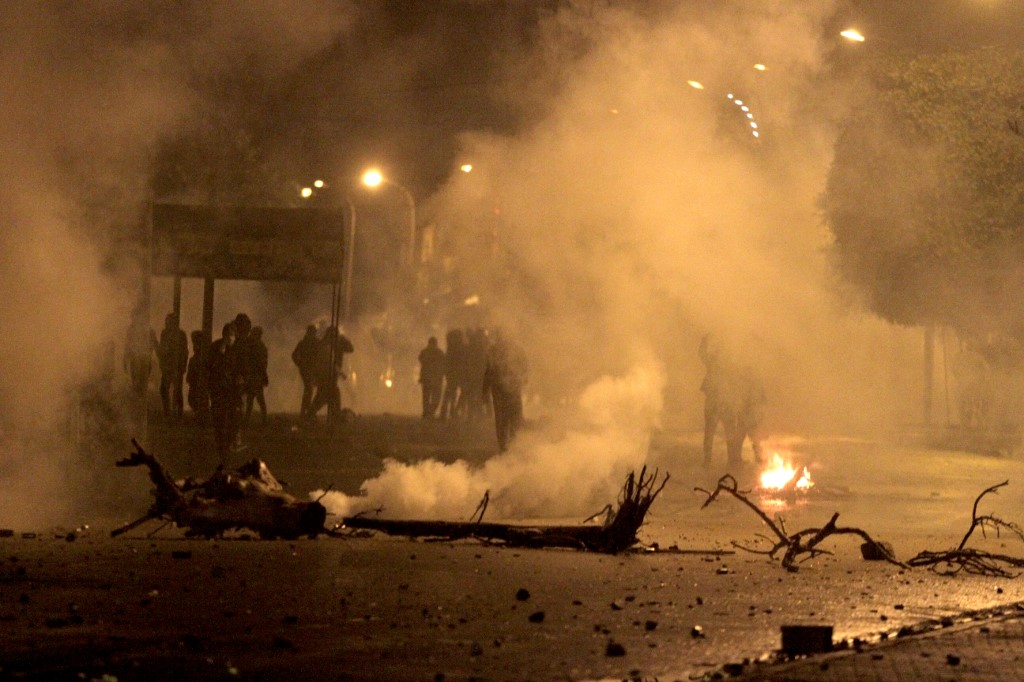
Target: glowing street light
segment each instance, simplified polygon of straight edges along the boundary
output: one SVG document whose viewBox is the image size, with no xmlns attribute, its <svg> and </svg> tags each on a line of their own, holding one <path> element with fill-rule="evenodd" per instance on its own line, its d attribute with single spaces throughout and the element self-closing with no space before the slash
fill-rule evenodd
<svg viewBox="0 0 1024 682">
<path fill-rule="evenodd" d="M 849 28 L 840 32 L 840 36 L 852 42 L 865 42 L 866 37 L 857 30 L 853 28 Z"/>
<path fill-rule="evenodd" d="M 473 168 L 472 164 L 467 164 L 460 165 L 460 170 L 464 173 L 470 173 L 473 169 Z"/>
<path fill-rule="evenodd" d="M 689 85 L 695 89 L 702 90 L 704 89 L 704 85 L 701 83 L 697 81 L 693 80 L 689 80 L 687 81 L 688 85 Z"/>
<path fill-rule="evenodd" d="M 313 193 L 313 187 L 302 187 L 300 191 L 300 196 L 304 199 L 308 199 L 312 197 Z"/>
<path fill-rule="evenodd" d="M 753 65 L 753 69 L 763 72 L 767 70 L 767 66 L 761 63 L 758 63 Z"/>
<path fill-rule="evenodd" d="M 361 177 L 362 184 L 369 188 L 374 189 L 383 184 L 391 185 L 402 192 L 406 199 L 410 214 L 409 225 L 408 265 L 412 267 L 415 263 L 416 221 L 416 210 L 414 197 L 406 187 L 395 181 L 384 176 L 380 169 L 372 168 L 365 171 Z"/>
</svg>

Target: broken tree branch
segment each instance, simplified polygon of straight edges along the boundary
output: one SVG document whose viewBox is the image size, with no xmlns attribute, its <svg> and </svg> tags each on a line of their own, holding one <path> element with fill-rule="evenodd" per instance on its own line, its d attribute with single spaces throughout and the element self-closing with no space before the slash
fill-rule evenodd
<svg viewBox="0 0 1024 682">
<path fill-rule="evenodd" d="M 446 540 L 475 539 L 487 542 L 499 542 L 509 546 L 535 548 L 566 548 L 614 554 L 627 550 L 638 542 L 637 534 L 651 505 L 669 479 L 668 473 L 658 482 L 658 471 L 648 476 L 646 465 L 638 476 L 632 471 L 628 476 L 619 497 L 619 507 L 604 525 L 548 526 L 527 526 L 477 521 L 465 522 L 384 519 L 361 516 L 346 517 L 341 521 L 344 527 L 377 530 L 393 535 Z"/>
<path fill-rule="evenodd" d="M 999 489 L 1009 484 L 1009 480 L 988 487 L 976 497 L 972 509 L 972 519 L 969 528 L 956 548 L 943 551 L 923 551 L 909 560 L 907 564 L 914 567 L 927 566 L 934 572 L 944 575 L 955 575 L 964 570 L 970 574 L 1010 578 L 1018 575 L 1007 568 L 1024 568 L 1024 559 L 965 547 L 976 529 L 980 529 L 984 537 L 986 527 L 991 528 L 998 536 L 1004 528 L 1024 541 L 1024 530 L 1017 524 L 1005 521 L 993 515 L 977 515 L 981 500 L 988 494 L 997 494 Z"/>
<path fill-rule="evenodd" d="M 856 534 L 875 547 L 886 561 L 898 566 L 907 567 L 899 561 L 880 543 L 871 538 L 869 534 L 856 527 L 837 527 L 838 512 L 833 515 L 827 524 L 820 528 L 808 528 L 792 534 L 787 534 L 781 521 L 774 520 L 746 496 L 750 491 L 740 491 L 736 480 L 731 474 L 726 474 L 719 479 L 715 490 L 709 491 L 698 487 L 694 490 L 706 494 L 702 509 L 718 499 L 721 493 L 727 493 L 755 512 L 772 531 L 777 539 L 772 548 L 766 551 L 752 549 L 734 542 L 733 546 L 743 550 L 768 555 L 774 559 L 781 550 L 786 549 L 780 564 L 787 570 L 793 572 L 798 570 L 797 563 L 831 552 L 818 547 L 822 541 L 834 535 Z"/>
</svg>

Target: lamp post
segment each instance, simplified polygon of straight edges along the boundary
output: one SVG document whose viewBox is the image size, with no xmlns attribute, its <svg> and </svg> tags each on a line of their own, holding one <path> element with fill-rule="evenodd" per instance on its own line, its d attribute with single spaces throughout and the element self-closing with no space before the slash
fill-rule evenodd
<svg viewBox="0 0 1024 682">
<path fill-rule="evenodd" d="M 410 269 L 415 263 L 416 225 L 416 210 L 414 197 L 408 188 L 393 180 L 384 176 L 380 170 L 374 168 L 365 171 L 361 177 L 362 184 L 370 188 L 375 188 L 383 184 L 391 185 L 402 192 L 406 200 L 409 210 L 409 226 L 407 262 Z"/>
</svg>

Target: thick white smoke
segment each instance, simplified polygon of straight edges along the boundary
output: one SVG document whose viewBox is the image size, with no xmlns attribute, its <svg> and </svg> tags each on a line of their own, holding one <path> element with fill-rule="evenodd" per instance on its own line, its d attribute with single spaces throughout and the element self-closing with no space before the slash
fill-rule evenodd
<svg viewBox="0 0 1024 682">
<path fill-rule="evenodd" d="M 142 283 L 135 249 L 127 247 L 145 219 L 156 146 L 207 105 L 204 89 L 215 76 L 243 71 L 251 78 L 277 79 L 332 40 L 347 25 L 346 4 L 334 2 L 205 2 L 162 4 L 110 1 L 82 3 L 12 1 L 0 5 L 0 98 L 4 103 L 0 118 L 0 301 L 0 326 L 4 333 L 0 362 L 0 520 L 6 524 L 46 523 L 64 519 L 79 500 L 90 464 L 73 455 L 78 386 L 110 363 L 109 344 L 122 342 L 130 310 Z"/>
<path fill-rule="evenodd" d="M 321 500 L 331 514 L 344 516 L 381 507 L 385 517 L 412 518 L 469 518 L 487 491 L 490 496 L 488 518 L 563 517 L 585 515 L 614 500 L 628 472 L 642 466 L 646 459 L 651 429 L 658 425 L 664 381 L 659 367 L 651 363 L 636 366 L 623 376 L 600 378 L 584 390 L 574 408 L 545 428 L 525 430 L 506 452 L 475 466 L 461 459 L 449 465 L 432 459 L 409 465 L 392 459 L 385 460 L 382 475 L 364 482 L 358 497 L 331 491 Z M 319 498 L 324 491 L 314 491 L 310 497 Z"/>
</svg>

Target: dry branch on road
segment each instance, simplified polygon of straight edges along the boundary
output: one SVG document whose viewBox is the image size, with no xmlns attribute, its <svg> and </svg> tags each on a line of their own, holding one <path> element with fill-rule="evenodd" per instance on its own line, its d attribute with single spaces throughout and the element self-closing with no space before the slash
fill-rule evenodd
<svg viewBox="0 0 1024 682">
<path fill-rule="evenodd" d="M 154 456 L 148 453 L 133 439 L 136 450 L 128 457 L 117 462 L 118 467 L 145 466 L 155 487 L 152 493 L 155 499 L 148 512 L 140 518 L 112 531 L 111 536 L 118 536 L 151 520 L 163 520 L 185 529 L 188 536 L 214 537 L 226 531 L 248 529 L 267 539 L 280 538 L 292 539 L 302 536 L 315 536 L 324 531 L 326 509 L 318 502 L 303 502 L 286 493 L 263 461 L 255 459 L 231 472 L 220 468 L 206 481 L 198 482 L 191 480 L 177 482 Z"/>
<path fill-rule="evenodd" d="M 789 571 L 794 572 L 798 570 L 797 563 L 829 552 L 819 547 L 820 543 L 833 535 L 857 535 L 876 550 L 877 555 L 890 563 L 904 567 L 883 544 L 871 538 L 869 534 L 858 528 L 837 526 L 838 512 L 834 513 L 830 520 L 822 528 L 808 528 L 792 534 L 787 533 L 782 519 L 773 519 L 746 496 L 750 491 L 739 491 L 737 481 L 732 475 L 726 474 L 720 478 L 715 489 L 710 491 L 698 487 L 694 490 L 703 493 L 708 497 L 703 504 L 702 509 L 718 499 L 722 492 L 729 494 L 754 511 L 775 535 L 774 545 L 768 550 L 759 550 L 733 542 L 733 546 L 750 552 L 764 554 L 775 558 L 781 550 L 785 550 L 780 564 Z"/>
<path fill-rule="evenodd" d="M 466 522 L 380 519 L 363 516 L 345 517 L 340 524 L 346 528 L 378 530 L 392 535 L 449 540 L 470 538 L 490 542 L 499 542 L 509 546 L 537 548 L 566 548 L 614 554 L 627 550 L 638 542 L 637 534 L 651 505 L 670 478 L 667 473 L 658 484 L 658 472 L 648 475 L 645 466 L 637 477 L 634 471 L 628 475 L 619 497 L 619 508 L 601 525 L 532 526 L 497 523 L 486 523 L 481 520 Z"/>
<path fill-rule="evenodd" d="M 987 529 L 996 533 L 997 538 L 1004 529 L 1024 541 L 1024 530 L 1017 524 L 1005 521 L 993 515 L 978 515 L 978 508 L 982 498 L 989 494 L 997 494 L 999 488 L 1008 485 L 1008 480 L 985 489 L 975 500 L 972 510 L 972 520 L 969 528 L 956 548 L 942 551 L 923 551 L 909 560 L 907 564 L 913 567 L 926 566 L 938 573 L 945 575 L 954 575 L 962 571 L 972 574 L 1001 577 L 1016 577 L 1017 573 L 1010 572 L 1004 565 L 1013 568 L 1024 568 L 1024 558 L 991 553 L 981 550 L 965 547 L 975 530 L 980 530 L 984 537 Z"/>
</svg>

